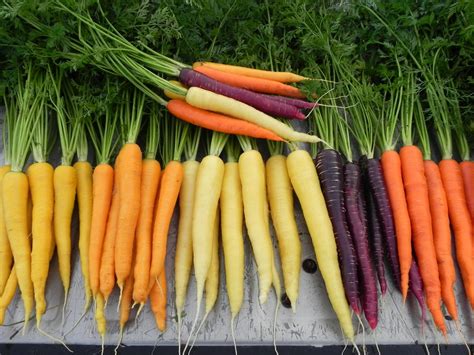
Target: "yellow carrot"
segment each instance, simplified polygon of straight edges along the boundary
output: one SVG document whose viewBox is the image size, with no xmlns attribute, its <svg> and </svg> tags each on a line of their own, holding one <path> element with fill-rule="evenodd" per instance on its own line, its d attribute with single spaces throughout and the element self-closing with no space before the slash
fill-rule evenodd
<svg viewBox="0 0 474 355">
<path fill-rule="evenodd" d="M 342 329 L 346 337 L 353 341 L 354 337 L 354 333 L 349 306 L 346 299 L 341 274 L 339 267 L 336 244 L 334 234 L 324 198 L 320 186 L 315 166 L 311 157 L 307 151 L 301 150 L 296 150 L 287 156 L 287 164 L 288 174 L 293 187 L 300 202 L 308 229 L 311 236 L 316 257 L 328 294 L 329 299 L 334 310 L 339 320 Z"/>
</svg>

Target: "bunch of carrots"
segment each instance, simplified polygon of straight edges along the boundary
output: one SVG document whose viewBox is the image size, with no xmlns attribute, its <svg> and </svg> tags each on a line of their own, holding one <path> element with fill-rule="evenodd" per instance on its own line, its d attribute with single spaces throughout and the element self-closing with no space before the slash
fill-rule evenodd
<svg viewBox="0 0 474 355">
<path fill-rule="evenodd" d="M 387 291 L 385 256 L 397 288 L 405 300 L 410 290 L 421 306 L 423 322 L 425 302 L 439 331 L 447 335 L 440 303 L 444 303 L 451 317 L 458 322 L 458 311 L 453 290 L 455 260 L 459 264 L 466 296 L 474 308 L 473 256 L 474 252 L 474 165 L 461 121 L 455 88 L 442 85 L 437 72 L 423 67 L 412 53 L 414 68 L 399 68 L 399 79 L 381 97 L 369 82 L 352 77 L 350 68 L 336 62 L 316 74 L 325 78 L 342 80 L 349 104 L 341 113 L 340 101 L 328 85 L 322 96 L 329 105 L 311 102 L 294 83 L 312 80 L 289 72 L 276 72 L 201 61 L 190 67 L 147 48 L 139 49 L 115 32 L 95 22 L 89 14 L 75 11 L 58 1 L 57 8 L 77 18 L 89 35 L 63 39 L 72 51 L 84 53 L 95 46 L 105 47 L 103 60 L 91 64 L 118 77 L 107 79 L 104 89 L 109 95 L 98 110 L 89 113 L 71 75 L 52 65 L 40 66 L 27 62 L 5 94 L 4 147 L 5 164 L 0 173 L 0 324 L 18 286 L 24 303 L 25 327 L 35 305 L 37 330 L 62 344 L 40 327 L 47 308 L 45 293 L 51 257 L 57 251 L 60 277 L 64 290 L 63 319 L 66 310 L 71 277 L 72 234 L 71 223 L 77 200 L 79 219 L 79 254 L 84 286 L 84 315 L 93 303 L 98 332 L 104 344 L 106 329 L 105 309 L 115 287 L 119 289 L 120 340 L 134 307 L 138 318 L 149 299 L 158 329 L 165 331 L 167 315 L 167 271 L 168 237 L 176 204 L 180 208 L 174 266 L 175 301 L 178 324 L 178 343 L 181 348 L 181 325 L 192 268 L 197 286 L 197 312 L 183 353 L 190 349 L 217 300 L 221 270 L 219 251 L 222 243 L 227 292 L 231 311 L 231 330 L 235 345 L 234 323 L 243 302 L 244 282 L 244 224 L 258 271 L 259 303 L 265 304 L 273 287 L 276 296 L 275 323 L 283 288 L 295 313 L 298 300 L 301 259 L 301 244 L 294 212 L 294 193 L 299 201 L 329 298 L 345 337 L 355 344 L 352 311 L 375 331 L 379 320 L 378 289 L 383 296 Z M 438 164 L 432 161 L 427 112 L 431 118 L 443 159 Z M 56 136 L 60 142 L 61 164 L 54 168 L 48 161 Z M 286 122 L 290 119 L 305 120 L 308 116 L 311 134 L 299 132 Z M 279 274 L 270 231 L 270 218 L 275 230 L 283 282 Z M 265 162 L 256 139 L 266 139 L 271 157 Z M 28 16 L 29 24 L 46 32 L 49 26 Z M 463 162 L 453 160 L 453 134 Z M 454 231 L 456 258 L 451 256 L 451 225 Z M 299 142 L 311 143 L 311 154 L 300 147 Z M 402 148 L 397 152 L 396 132 L 400 132 Z M 89 146 L 93 146 L 95 167 L 91 165 Z M 180 82 L 166 79 L 155 72 L 178 78 Z M 169 102 L 156 93 L 156 87 L 163 90 Z M 205 313 L 198 324 L 203 296 Z M 30 153 L 35 161 L 25 170 Z M 206 154 L 199 162 L 200 146 Z"/>
</svg>

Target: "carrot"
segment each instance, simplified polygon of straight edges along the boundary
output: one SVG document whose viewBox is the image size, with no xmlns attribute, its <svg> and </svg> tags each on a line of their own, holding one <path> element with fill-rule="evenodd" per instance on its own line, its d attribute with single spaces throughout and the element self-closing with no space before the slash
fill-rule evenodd
<svg viewBox="0 0 474 355">
<path fill-rule="evenodd" d="M 473 236 L 472 225 L 464 191 L 463 179 L 461 169 L 459 163 L 452 159 L 453 152 L 452 134 L 453 120 L 458 133 L 457 137 L 459 140 L 459 127 L 460 115 L 456 106 L 452 111 L 451 97 L 447 97 L 446 88 L 442 86 L 435 80 L 431 80 L 427 83 L 426 92 L 428 101 L 433 117 L 433 121 L 441 153 L 442 158 L 439 164 L 442 182 L 445 190 L 447 199 L 449 216 L 454 232 L 455 243 L 457 260 L 459 265 L 466 294 L 472 308 L 474 308 L 474 295 L 473 246 L 472 238 Z M 454 112 L 452 121 L 452 112 Z"/>
<path fill-rule="evenodd" d="M 100 272 L 102 260 L 103 247 L 111 205 L 114 185 L 114 168 L 109 164 L 115 145 L 114 138 L 116 123 L 116 114 L 112 114 L 112 109 L 108 108 L 105 113 L 104 120 L 96 123 L 90 122 L 88 125 L 88 130 L 95 150 L 97 163 L 92 176 L 93 197 L 90 238 L 89 243 L 89 262 L 90 284 L 91 290 L 94 297 L 98 294 L 100 286 Z"/>
<path fill-rule="evenodd" d="M 154 284 L 150 294 L 150 298 L 151 308 L 154 315 L 155 321 L 158 328 L 163 333 L 166 329 L 166 322 L 167 290 L 166 271 L 164 268 L 162 272 L 158 277 L 158 281 Z"/>
<path fill-rule="evenodd" d="M 61 165 L 55 168 L 54 175 L 54 234 L 56 241 L 56 245 L 59 264 L 59 271 L 65 294 L 63 308 L 63 318 L 69 290 L 71 274 L 71 223 L 76 195 L 77 181 L 77 177 L 76 170 L 71 166 L 73 158 L 75 154 L 80 131 L 80 124 L 78 118 L 74 114 L 74 102 L 64 99 L 73 97 L 71 90 L 71 85 L 69 81 L 63 80 L 62 73 L 53 73 L 50 69 L 50 76 L 55 96 L 53 99 L 53 105 L 56 111 L 57 120 L 61 149 Z"/>
<path fill-rule="evenodd" d="M 0 295 L 3 293 L 11 273 L 11 267 L 13 263 L 13 257 L 10 246 L 9 242 L 3 214 L 3 202 L 2 183 L 4 175 L 10 170 L 10 165 L 5 165 L 0 168 Z"/>
<path fill-rule="evenodd" d="M 277 235 L 284 280 L 286 292 L 291 303 L 293 311 L 296 312 L 296 303 L 298 298 L 300 277 L 301 261 L 301 244 L 294 215 L 293 202 L 293 192 L 286 166 L 286 157 L 281 155 L 282 149 L 282 145 L 274 146 L 268 144 L 273 156 L 266 161 L 266 176 L 271 215 L 274 227 Z"/>
<path fill-rule="evenodd" d="M 160 181 L 161 169 L 160 163 L 155 159 L 158 146 L 159 134 L 158 116 L 155 109 L 149 118 L 150 122 L 148 131 L 145 156 L 142 167 L 141 205 L 136 234 L 136 250 L 134 274 L 133 299 L 135 303 L 140 303 L 140 308 L 144 305 L 147 299 L 149 283 L 149 275 L 151 260 L 152 232 L 155 202 Z"/>
<path fill-rule="evenodd" d="M 120 194 L 118 184 L 116 180 L 112 194 L 112 199 L 106 224 L 105 233 L 103 241 L 102 252 L 100 256 L 99 283 L 99 288 L 100 292 L 103 297 L 106 305 L 115 284 L 115 245 L 117 230 L 117 224 L 119 212 L 120 198 Z M 118 165 L 116 161 L 116 166 Z M 117 171 L 116 167 L 115 171 Z"/>
<path fill-rule="evenodd" d="M 31 249 L 29 237 L 28 207 L 29 189 L 28 177 L 22 171 L 29 152 L 36 115 L 43 110 L 45 81 L 44 77 L 33 70 L 31 63 L 27 63 L 25 77 L 18 75 L 18 84 L 13 91 L 6 93 L 6 115 L 9 122 L 8 126 L 11 164 L 11 171 L 5 174 L 2 181 L 3 203 L 3 214 L 13 257 L 24 307 L 24 313 L 25 317 L 24 330 L 26 329 L 33 306 L 34 293 L 31 278 Z"/>
<path fill-rule="evenodd" d="M 318 177 L 314 163 L 309 153 L 303 150 L 296 150 L 289 154 L 287 158 L 287 167 L 290 180 L 301 205 L 306 223 L 311 237 L 316 257 L 328 294 L 329 299 L 334 310 L 339 320 L 342 329 L 346 337 L 353 341 L 354 337 L 354 331 L 351 319 L 350 309 L 346 299 L 339 265 L 336 244 L 332 226 L 320 186 Z"/>
<path fill-rule="evenodd" d="M 454 320 L 458 319 L 455 295 L 454 294 L 454 286 L 456 279 L 455 271 L 451 248 L 451 238 L 450 223 L 448 213 L 448 204 L 438 165 L 431 160 L 431 151 L 429 134 L 420 101 L 418 100 L 414 116 L 420 143 L 424 158 L 424 171 L 428 188 L 429 199 L 433 230 L 433 234 L 441 286 L 441 293 L 442 299 L 449 313 Z"/>
<path fill-rule="evenodd" d="M 471 217 L 472 223 L 474 227 L 474 161 L 464 161 L 460 163 L 460 165 L 464 182 L 464 188 L 467 202 Z"/>
<path fill-rule="evenodd" d="M 244 293 L 244 273 L 245 261 L 243 227 L 243 207 L 241 186 L 237 159 L 239 154 L 239 147 L 234 138 L 227 143 L 226 148 L 227 162 L 224 167 L 224 174 L 220 198 L 221 230 L 225 266 L 226 282 L 226 286 L 232 318 L 231 323 L 232 334 L 234 334 L 233 323 L 242 305 Z"/>
<path fill-rule="evenodd" d="M 186 98 L 186 102 L 191 105 L 202 109 L 216 112 L 250 122 L 260 126 L 273 132 L 285 140 L 315 143 L 320 141 L 319 137 L 296 131 L 284 123 L 248 105 L 234 99 L 221 95 L 196 87 L 192 87 L 187 91 Z"/>
<path fill-rule="evenodd" d="M 15 295 L 18 285 L 18 281 L 14 266 L 11 270 L 10 274 L 4 288 L 4 290 L 0 297 L 0 325 L 3 325 L 4 321 L 5 313 L 7 308 L 13 299 Z"/>
<path fill-rule="evenodd" d="M 192 223 L 193 262 L 196 281 L 196 292 L 197 304 L 196 315 L 184 351 L 185 353 L 196 325 L 199 316 L 205 284 L 210 268 L 212 261 L 213 232 L 218 204 L 224 172 L 224 163 L 219 157 L 226 142 L 228 136 L 221 133 L 213 132 L 209 147 L 209 154 L 200 163 L 196 178 Z"/>
<path fill-rule="evenodd" d="M 135 143 L 140 129 L 142 115 L 144 107 L 145 98 L 144 94 L 134 88 L 133 93 L 124 90 L 123 97 L 124 107 L 120 117 L 122 129 L 126 133 L 124 137 L 125 144 L 122 147 L 118 155 L 117 177 L 119 193 L 119 208 L 115 241 L 115 272 L 118 285 L 122 293 L 124 283 L 132 269 L 133 248 L 137 223 L 139 215 L 141 199 L 140 190 L 141 184 L 142 162 L 142 153 L 140 147 Z"/>
<path fill-rule="evenodd" d="M 456 254 L 457 259 L 460 269 L 466 293 L 472 308 L 474 308 L 474 285 L 472 263 L 473 265 L 472 242 L 473 231 L 465 196 L 461 170 L 459 163 L 454 160 L 445 158 L 440 161 L 439 166 L 441 177 L 446 194 L 449 214 L 449 218 L 453 227 L 455 240 Z"/>
<path fill-rule="evenodd" d="M 84 124 L 81 124 L 81 130 L 78 141 L 77 150 L 78 161 L 73 165 L 77 175 L 77 196 L 79 211 L 79 249 L 85 296 L 85 302 L 84 309 L 86 310 L 90 307 L 91 297 L 89 262 L 89 250 L 91 226 L 93 197 L 93 174 L 91 164 L 87 161 L 88 149 L 87 137 Z"/>
<path fill-rule="evenodd" d="M 205 66 L 195 66 L 193 69 L 211 78 L 223 83 L 257 92 L 279 95 L 296 98 L 305 98 L 305 95 L 297 88 L 277 81 L 261 78 L 252 77 L 218 70 Z"/>
<path fill-rule="evenodd" d="M 411 225 L 406 200 L 402 176 L 400 157 L 395 148 L 397 141 L 394 137 L 398 122 L 403 96 L 403 88 L 402 86 L 389 92 L 391 98 L 388 102 L 388 107 L 381 112 L 385 113 L 380 128 L 377 132 L 379 145 L 383 152 L 380 159 L 382 168 L 383 176 L 388 194 L 391 208 L 393 212 L 399 261 L 400 269 L 400 283 L 402 295 L 405 301 L 409 286 L 409 274 L 412 263 Z"/>
<path fill-rule="evenodd" d="M 42 317 L 46 310 L 45 291 L 46 281 L 48 276 L 51 244 L 53 238 L 52 227 L 53 220 L 54 190 L 53 181 L 54 169 L 50 164 L 46 162 L 48 149 L 48 118 L 47 114 L 37 117 L 40 121 L 34 134 L 35 138 L 33 145 L 34 158 L 36 162 L 28 167 L 27 174 L 31 192 L 33 205 L 32 228 L 31 278 L 33 283 L 36 305 L 36 312 L 37 326 L 39 327 Z"/>
<path fill-rule="evenodd" d="M 260 138 L 278 141 L 284 140 L 274 133 L 255 124 L 220 114 L 208 111 L 192 106 L 184 101 L 178 100 L 172 100 L 168 102 L 167 107 L 170 113 L 182 120 L 194 125 L 216 131 L 224 133 L 250 136 L 248 137 Z"/>
<path fill-rule="evenodd" d="M 407 199 L 407 203 L 411 221 L 414 245 L 425 290 L 427 299 L 427 304 L 439 329 L 444 333 L 446 331 L 442 314 L 440 308 L 441 293 L 438 268 L 436 261 L 436 254 L 434 244 L 427 183 L 424 173 L 423 159 L 420 151 L 416 146 L 410 145 L 406 145 L 400 150 L 400 154 L 405 191 Z"/>
<path fill-rule="evenodd" d="M 161 176 L 160 187 L 155 207 L 155 211 L 152 240 L 152 254 L 149 283 L 149 291 L 152 288 L 164 268 L 167 249 L 168 232 L 171 220 L 178 197 L 183 179 L 183 167 L 180 160 L 189 126 L 183 126 L 180 122 L 172 120 L 168 115 L 163 118 L 163 136 L 164 140 L 163 145 L 162 158 L 165 168 Z"/>
<path fill-rule="evenodd" d="M 266 95 L 245 89 L 230 85 L 214 79 L 197 71 L 185 68 L 180 71 L 179 77 L 180 81 L 190 87 L 195 87 L 206 90 L 236 100 L 268 115 L 273 116 L 291 119 L 296 119 L 303 120 L 306 118 L 303 112 L 302 112 L 295 106 L 286 102 L 273 100 Z"/>
<path fill-rule="evenodd" d="M 241 183 L 245 222 L 258 270 L 259 288 L 259 300 L 261 304 L 265 303 L 268 297 L 269 292 L 273 282 L 273 247 L 268 222 L 267 198 L 265 180 L 265 166 L 261 154 L 255 149 L 251 141 L 238 136 L 241 146 L 244 151 L 239 158 L 239 172 Z"/>
<path fill-rule="evenodd" d="M 192 238 L 192 217 L 194 202 L 194 195 L 196 183 L 196 177 L 199 167 L 199 163 L 196 159 L 199 142 L 201 133 L 201 129 L 197 128 L 193 133 L 190 138 L 186 141 L 184 149 L 186 160 L 183 164 L 183 180 L 179 195 L 179 218 L 174 265 L 175 275 L 175 299 L 178 327 L 178 352 L 181 353 L 181 335 L 182 315 L 184 308 L 189 280 L 191 272 L 193 255 Z"/>
<path fill-rule="evenodd" d="M 441 178 L 440 171 L 438 165 L 430 160 L 425 160 L 424 163 L 425 174 L 427 183 L 430 203 L 430 208 L 433 226 L 433 234 L 438 263 L 441 287 L 441 293 L 442 299 L 449 313 L 454 320 L 458 318 L 454 293 L 454 286 L 456 278 L 453 260 L 451 254 L 451 233 L 449 225 L 448 208 L 446 195 Z"/>
<path fill-rule="evenodd" d="M 278 72 L 249 68 L 238 66 L 225 64 L 209 62 L 196 62 L 192 65 L 195 70 L 202 66 L 207 67 L 225 72 L 230 73 L 247 76 L 249 77 L 260 78 L 285 83 L 298 82 L 303 80 L 307 80 L 308 78 L 289 72 Z"/>
<path fill-rule="evenodd" d="M 400 150 L 400 155 L 403 179 L 409 215 L 411 220 L 413 244 L 426 296 L 426 302 L 437 327 L 445 334 L 446 330 L 444 319 L 440 309 L 441 297 L 441 289 L 439 277 L 439 273 L 433 236 L 432 221 L 430 210 L 428 188 L 424 170 L 423 157 L 419 148 L 413 145 L 413 115 L 417 98 L 415 85 L 416 79 L 413 73 L 409 72 L 405 80 L 405 93 L 401 108 L 401 133 L 403 146 Z"/>
</svg>

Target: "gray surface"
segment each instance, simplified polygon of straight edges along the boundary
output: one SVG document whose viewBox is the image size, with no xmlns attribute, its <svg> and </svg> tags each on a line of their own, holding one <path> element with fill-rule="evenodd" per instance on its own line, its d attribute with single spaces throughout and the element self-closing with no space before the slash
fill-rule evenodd
<svg viewBox="0 0 474 355">
<path fill-rule="evenodd" d="M 300 294 L 296 315 L 286 308 L 280 308 L 276 333 L 277 344 L 286 345 L 312 345 L 316 346 L 345 344 L 337 320 L 328 300 L 320 273 L 311 275 L 302 271 Z M 400 293 L 394 290 L 393 284 L 389 282 L 389 290 L 385 298 L 379 300 L 380 315 L 378 328 L 375 334 L 366 331 L 364 336 L 360 329 L 356 339 L 357 344 L 372 343 L 376 340 L 380 344 L 411 344 L 415 342 L 444 343 L 443 337 L 433 331 L 434 327 L 431 320 L 424 325 L 424 336 L 420 322 L 420 313 L 412 296 L 404 306 Z M 272 293 L 267 304 L 260 306 L 258 302 L 258 283 L 256 267 L 251 256 L 251 247 L 246 239 L 245 295 L 242 309 L 236 321 L 236 338 L 239 345 L 271 344 L 275 297 Z M 43 328 L 51 334 L 58 336 L 69 331 L 82 315 L 84 302 L 77 244 L 77 221 L 74 222 L 74 231 L 73 274 L 66 314 L 64 331 L 61 331 L 61 307 L 64 296 L 58 273 L 57 260 L 53 260 L 47 287 L 48 310 L 43 319 Z M 168 329 L 162 334 L 156 328 L 152 313 L 147 306 L 136 323 L 133 314 L 125 333 L 123 342 L 129 345 L 152 345 L 156 343 L 163 345 L 176 345 L 177 339 L 174 305 L 173 266 L 177 219 L 176 212 L 169 235 L 167 262 L 167 271 L 169 287 L 168 300 Z M 225 288 L 225 279 L 222 271 L 220 293 L 215 307 L 198 337 L 198 344 L 231 344 L 230 325 L 230 315 Z M 21 300 L 18 293 L 7 311 L 5 322 L 6 326 L 0 327 L 0 343 L 52 343 L 43 336 L 31 325 L 24 336 L 19 331 L 22 326 L 23 312 Z M 89 311 L 74 330 L 66 336 L 65 341 L 69 344 L 100 344 L 100 339 L 96 332 L 93 312 Z M 473 320 L 460 282 L 456 286 L 456 295 L 459 307 L 461 329 L 470 344 L 474 342 Z M 118 315 L 116 311 L 118 296 L 116 290 L 110 299 L 106 315 L 108 321 L 106 343 L 115 344 L 118 339 Z M 192 278 L 189 288 L 183 330 L 183 340 L 187 339 L 195 313 L 195 284 Z M 314 253 L 300 208 L 296 208 L 296 216 L 303 245 L 302 260 L 309 258 L 314 259 Z M 447 321 L 449 344 L 462 343 L 454 323 Z M 357 323 L 354 319 L 354 325 L 357 330 Z"/>
</svg>

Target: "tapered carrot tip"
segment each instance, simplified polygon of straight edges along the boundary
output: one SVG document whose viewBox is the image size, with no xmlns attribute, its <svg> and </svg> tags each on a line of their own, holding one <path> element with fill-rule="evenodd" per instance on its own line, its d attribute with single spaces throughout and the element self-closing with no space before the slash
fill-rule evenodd
<svg viewBox="0 0 474 355">
<path fill-rule="evenodd" d="M 158 316 L 155 316 L 155 320 L 158 328 L 161 332 L 164 332 L 166 329 L 166 322 Z"/>
</svg>

